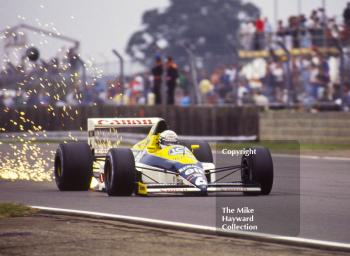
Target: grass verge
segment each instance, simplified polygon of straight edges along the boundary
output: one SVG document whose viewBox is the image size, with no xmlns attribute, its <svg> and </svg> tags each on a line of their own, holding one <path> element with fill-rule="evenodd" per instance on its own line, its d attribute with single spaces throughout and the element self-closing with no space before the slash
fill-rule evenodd
<svg viewBox="0 0 350 256">
<path fill-rule="evenodd" d="M 0 203 L 0 219 L 2 218 L 15 217 L 19 217 L 28 216 L 37 212 L 39 211 L 37 210 L 21 204 L 7 203 Z"/>
<path fill-rule="evenodd" d="M 220 151 L 225 148 L 230 149 L 240 149 L 247 148 L 253 146 L 263 146 L 269 148 L 272 153 L 287 154 L 315 155 L 325 155 L 346 157 L 350 157 L 350 144 L 334 144 L 312 143 L 303 143 L 301 144 L 296 141 L 263 141 L 259 142 L 246 142 L 242 143 L 238 142 L 226 143 L 211 143 L 214 149 L 216 144 L 216 150 Z M 31 144 L 56 144 L 63 143 L 62 139 L 57 141 L 51 140 L 39 140 L 37 141 L 30 141 Z M 0 144 L 8 145 L 13 144 L 23 144 L 23 141 L 6 141 L 0 139 Z M 119 146 L 126 147 L 132 147 L 133 143 L 121 142 Z"/>
<path fill-rule="evenodd" d="M 350 144 L 319 144 L 303 143 L 301 144 L 296 141 L 262 141 L 260 142 L 235 143 L 220 143 L 216 144 L 216 149 L 221 150 L 225 148 L 228 149 L 237 149 L 237 150 L 254 146 L 263 146 L 269 148 L 272 153 L 297 154 L 329 153 L 330 152 L 350 152 Z"/>
</svg>

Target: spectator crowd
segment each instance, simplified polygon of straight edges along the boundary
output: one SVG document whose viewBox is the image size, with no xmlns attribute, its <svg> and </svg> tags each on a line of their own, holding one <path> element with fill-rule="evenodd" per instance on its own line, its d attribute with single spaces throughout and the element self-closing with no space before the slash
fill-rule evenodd
<svg viewBox="0 0 350 256">
<path fill-rule="evenodd" d="M 239 105 L 252 104 L 263 106 L 300 104 L 309 107 L 321 102 L 350 106 L 350 55 L 345 53 L 342 60 L 338 54 L 330 54 L 320 51 L 318 47 L 349 47 L 350 35 L 350 2 L 343 11 L 343 24 L 338 24 L 335 18 L 328 17 L 324 9 L 320 8 L 311 12 L 309 17 L 298 15 L 289 17 L 287 21 L 279 20 L 275 31 L 267 18 L 244 22 L 240 31 L 240 37 L 244 50 L 251 51 L 268 49 L 273 52 L 270 46 L 276 40 L 283 42 L 287 49 L 300 48 L 312 49 L 311 53 L 303 55 L 292 55 L 289 59 L 285 56 L 276 56 L 272 54 L 267 58 L 257 58 L 249 62 L 227 65 L 219 64 L 213 69 L 199 68 L 195 77 L 190 67 L 179 67 L 175 64 L 176 60 L 170 57 L 163 61 L 162 57 L 157 56 L 153 67 L 149 67 L 147 71 L 126 77 L 123 83 L 114 77 L 93 77 L 84 82 L 78 67 L 74 67 L 74 63 L 65 63 L 54 58 L 50 61 L 32 65 L 31 69 L 25 70 L 23 66 L 15 66 L 10 63 L 0 72 L 0 106 L 13 107 L 24 105 L 44 106 L 85 105 L 103 104 L 126 105 L 147 104 L 151 105 L 164 103 L 188 106 L 200 100 L 202 104 L 215 105 L 232 104 Z"/>
<path fill-rule="evenodd" d="M 343 24 L 337 23 L 337 17 L 328 17 L 324 8 L 320 8 L 313 10 L 309 16 L 303 14 L 291 16 L 286 20 L 278 20 L 275 31 L 272 28 L 270 21 L 266 18 L 260 17 L 255 20 L 247 20 L 242 22 L 240 30 L 241 42 L 242 47 L 246 50 L 262 50 L 274 47 L 273 42 L 278 41 L 282 42 L 288 49 L 297 48 L 323 47 L 328 46 L 349 45 L 350 41 L 350 4 L 349 2 L 343 13 Z"/>
</svg>

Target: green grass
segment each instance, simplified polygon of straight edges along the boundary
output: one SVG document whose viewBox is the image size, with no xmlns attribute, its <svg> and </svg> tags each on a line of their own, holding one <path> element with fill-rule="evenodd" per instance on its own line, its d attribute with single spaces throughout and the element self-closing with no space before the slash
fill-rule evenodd
<svg viewBox="0 0 350 256">
<path fill-rule="evenodd" d="M 14 143 L 18 144 L 22 144 L 30 142 L 32 144 L 59 144 L 64 142 L 64 140 L 44 139 L 46 140 L 28 140 L 22 141 L 17 139 L 5 140 L 1 140 L 0 138 L 0 143 L 5 144 L 14 144 Z M 66 140 L 66 142 L 74 142 L 76 141 L 70 140 Z M 79 140 L 79 142 L 85 142 L 88 140 Z"/>
<path fill-rule="evenodd" d="M 14 217 L 18 217 L 27 216 L 35 213 L 39 211 L 37 210 L 21 204 L 7 203 L 0 203 L 0 220 L 1 218 Z"/>
<path fill-rule="evenodd" d="M 301 148 L 301 150 L 350 150 L 350 144 L 300 144 Z"/>
<path fill-rule="evenodd" d="M 7 145 L 10 144 L 22 144 L 30 142 L 32 144 L 57 144 L 64 143 L 64 140 L 49 140 L 51 139 L 43 140 L 29 140 L 25 141 L 15 140 L 1 140 L 0 138 L 0 145 L 3 144 Z M 122 146 L 132 146 L 133 144 L 125 142 L 122 141 L 120 144 Z M 87 142 L 87 140 L 77 140 L 80 142 Z M 70 140 L 66 140 L 66 142 L 74 142 L 76 141 Z"/>
<path fill-rule="evenodd" d="M 301 144 L 296 141 L 270 141 L 252 142 L 238 143 L 240 142 L 224 143 L 216 143 L 216 148 L 216 150 L 222 150 L 223 148 L 232 149 L 241 149 L 253 146 L 263 146 L 269 148 L 272 153 L 298 154 L 300 153 L 303 154 L 321 153 L 334 152 L 348 152 L 350 156 L 350 144 L 339 144 L 303 143 Z M 64 142 L 61 140 L 51 140 L 46 140 L 31 141 L 31 143 L 36 144 L 58 144 Z M 0 139 L 0 144 L 20 144 L 25 143 L 18 140 L 16 141 L 1 141 Z M 122 141 L 120 146 L 126 147 L 130 147 L 134 144 L 127 143 Z M 215 145 L 213 142 L 212 146 Z"/>
<path fill-rule="evenodd" d="M 238 149 L 247 148 L 253 146 L 263 146 L 269 148 L 271 152 L 276 153 L 284 153 L 293 154 L 306 153 L 319 152 L 342 151 L 350 151 L 350 144 L 319 144 L 303 143 L 301 144 L 296 141 L 261 141 L 263 142 L 258 142 L 236 143 L 220 143 L 216 144 L 216 149 L 221 150 L 225 148 L 230 149 Z"/>
</svg>

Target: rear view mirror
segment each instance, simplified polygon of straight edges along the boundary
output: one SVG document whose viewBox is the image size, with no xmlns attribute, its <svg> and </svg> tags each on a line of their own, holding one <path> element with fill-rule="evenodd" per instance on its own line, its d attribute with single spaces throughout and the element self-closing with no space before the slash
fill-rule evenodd
<svg viewBox="0 0 350 256">
<path fill-rule="evenodd" d="M 157 147 L 153 145 L 148 145 L 147 148 L 149 151 L 150 152 L 152 153 L 156 151 Z"/>
<path fill-rule="evenodd" d="M 191 146 L 192 153 L 195 149 L 197 149 L 201 147 L 197 144 L 194 144 L 192 145 Z"/>
</svg>

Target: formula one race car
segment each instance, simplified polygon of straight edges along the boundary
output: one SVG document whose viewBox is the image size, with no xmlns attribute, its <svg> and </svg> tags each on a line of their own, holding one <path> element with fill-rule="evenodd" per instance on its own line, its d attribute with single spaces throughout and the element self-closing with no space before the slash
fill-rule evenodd
<svg viewBox="0 0 350 256">
<path fill-rule="evenodd" d="M 218 167 L 214 165 L 212 152 L 208 143 L 201 141 L 178 140 L 176 134 L 169 130 L 165 121 L 160 118 L 88 118 L 88 143 L 74 142 L 59 145 L 55 156 L 54 167 L 54 174 L 56 183 L 60 191 L 82 191 L 91 189 L 101 191 L 106 191 L 109 196 L 129 196 L 133 194 L 140 195 L 174 193 L 206 195 L 210 192 L 242 192 L 246 194 L 269 194 L 272 188 L 273 178 L 273 164 L 269 150 L 262 147 L 253 147 L 255 154 L 243 155 L 240 165 Z M 117 129 L 123 127 L 127 128 L 140 127 L 146 127 L 151 128 L 147 136 L 130 148 L 126 148 L 119 145 L 121 139 Z M 241 179 L 238 181 L 222 182 L 225 177 L 231 176 L 236 172 L 241 172 Z M 167 138 L 162 138 L 162 134 L 166 134 Z"/>
</svg>

